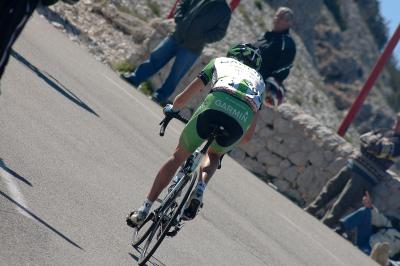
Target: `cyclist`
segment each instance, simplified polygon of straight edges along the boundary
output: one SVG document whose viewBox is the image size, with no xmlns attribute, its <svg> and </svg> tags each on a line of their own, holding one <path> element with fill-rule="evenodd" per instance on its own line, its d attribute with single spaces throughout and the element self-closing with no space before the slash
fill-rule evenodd
<svg viewBox="0 0 400 266">
<path fill-rule="evenodd" d="M 217 137 L 215 142 L 211 145 L 200 167 L 200 173 L 197 184 L 189 198 L 188 205 L 184 209 L 184 218 L 193 220 L 202 201 L 203 193 L 207 184 L 219 165 L 219 160 L 222 155 L 230 150 L 236 145 L 246 143 L 251 137 L 255 129 L 258 113 L 263 103 L 276 105 L 281 103 L 284 95 L 284 91 L 273 78 L 267 79 L 265 84 L 258 71 L 261 64 L 261 57 L 258 49 L 250 44 L 239 44 L 230 48 L 226 57 L 221 57 L 211 60 L 185 90 L 176 97 L 172 105 L 167 105 L 164 109 L 165 115 L 177 113 L 192 97 L 203 89 L 208 83 L 212 81 L 212 88 L 210 92 L 188 122 L 181 134 L 178 146 L 172 156 L 164 164 L 159 171 L 154 181 L 150 191 L 142 206 L 136 211 L 131 212 L 126 219 L 128 225 L 134 227 L 140 225 L 147 216 L 153 203 L 162 191 L 169 183 L 179 167 L 208 137 L 216 126 L 223 126 L 226 134 Z"/>
</svg>

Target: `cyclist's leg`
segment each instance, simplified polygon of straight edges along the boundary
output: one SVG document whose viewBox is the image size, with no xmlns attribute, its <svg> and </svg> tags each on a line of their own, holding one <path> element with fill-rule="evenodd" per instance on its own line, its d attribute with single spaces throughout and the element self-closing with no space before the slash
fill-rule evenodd
<svg viewBox="0 0 400 266">
<path fill-rule="evenodd" d="M 128 225 L 133 227 L 139 225 L 144 221 L 150 210 L 153 203 L 162 191 L 168 184 L 177 170 L 190 155 L 192 153 L 200 146 L 204 139 L 200 138 L 196 128 L 198 115 L 203 110 L 204 106 L 197 110 L 183 130 L 177 147 L 171 158 L 168 159 L 163 165 L 157 174 L 152 186 L 147 197 L 139 209 L 129 214 L 126 220 Z"/>
<path fill-rule="evenodd" d="M 220 157 L 225 153 L 218 152 L 210 148 L 207 153 L 200 166 L 200 170 L 199 181 L 202 181 L 207 184 L 210 180 L 212 176 L 213 176 L 219 165 L 219 163 Z"/>
<path fill-rule="evenodd" d="M 168 184 L 171 180 L 173 176 L 176 172 L 180 165 L 190 156 L 191 152 L 188 152 L 183 146 L 179 144 L 176 149 L 172 156 L 165 162 L 157 174 L 147 198 L 149 201 L 154 202 L 162 191 Z"/>
<path fill-rule="evenodd" d="M 151 201 L 155 201 L 161 192 L 168 184 L 177 170 L 183 163 L 201 144 L 204 140 L 200 138 L 196 132 L 197 116 L 197 112 L 189 121 L 186 125 L 181 134 L 178 146 L 170 159 L 166 162 L 164 164 L 159 171 L 155 179 L 152 187 L 148 195 L 148 199 Z"/>
<path fill-rule="evenodd" d="M 147 197 L 137 211 L 134 211 L 129 214 L 126 220 L 128 225 L 134 227 L 140 225 L 145 219 L 149 213 L 152 205 L 162 191 L 168 184 L 172 178 L 178 168 L 186 159 L 191 153 L 189 152 L 182 146 L 178 144 L 177 148 L 173 154 L 163 165 L 157 174 L 152 186 L 149 192 Z"/>
<path fill-rule="evenodd" d="M 198 123 L 200 131 L 209 129 L 209 125 L 223 126 L 225 130 L 224 136 L 218 136 L 207 152 L 207 154 L 201 164 L 200 169 L 200 173 L 197 185 L 191 194 L 189 199 L 189 203 L 187 207 L 184 211 L 184 216 L 188 219 L 193 219 L 202 205 L 203 196 L 207 183 L 208 183 L 218 167 L 220 158 L 222 155 L 230 150 L 239 142 L 243 135 L 244 131 L 239 123 L 235 119 L 220 111 L 212 110 L 206 110 L 201 116 Z M 199 134 L 202 135 L 204 132 Z"/>
</svg>

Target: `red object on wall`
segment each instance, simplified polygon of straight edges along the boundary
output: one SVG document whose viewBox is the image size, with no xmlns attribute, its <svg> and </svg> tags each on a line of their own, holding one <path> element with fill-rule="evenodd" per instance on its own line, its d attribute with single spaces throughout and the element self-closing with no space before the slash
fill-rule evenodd
<svg viewBox="0 0 400 266">
<path fill-rule="evenodd" d="M 338 134 L 343 137 L 366 98 L 368 94 L 386 63 L 393 51 L 400 38 L 400 24 L 399 24 L 394 34 L 385 47 L 381 55 L 377 61 L 369 76 L 361 90 L 357 98 L 353 103 L 348 113 L 342 122 L 338 130 Z"/>
<path fill-rule="evenodd" d="M 240 0 L 232 0 L 230 4 L 231 11 L 233 12 L 239 4 L 240 2 Z"/>
<path fill-rule="evenodd" d="M 167 17 L 167 19 L 169 19 L 173 18 L 175 10 L 176 10 L 176 7 L 180 0 L 176 0 L 174 4 Z"/>
<path fill-rule="evenodd" d="M 175 10 L 176 10 L 176 7 L 180 0 L 176 0 L 174 4 L 167 17 L 167 19 L 169 19 L 173 18 Z M 240 2 L 240 0 L 232 0 L 230 4 L 231 11 L 233 12 L 239 4 Z"/>
</svg>

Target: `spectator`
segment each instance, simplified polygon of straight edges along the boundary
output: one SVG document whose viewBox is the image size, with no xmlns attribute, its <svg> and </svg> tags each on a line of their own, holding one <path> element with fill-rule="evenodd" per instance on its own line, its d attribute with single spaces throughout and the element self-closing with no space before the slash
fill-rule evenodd
<svg viewBox="0 0 400 266">
<path fill-rule="evenodd" d="M 58 0 L 14 0 L 10 1 L 1 1 L 0 4 L 0 80 L 10 57 L 11 48 L 13 44 L 16 40 L 23 29 L 26 23 L 29 18 L 33 13 L 38 4 L 49 5 L 55 4 Z M 66 3 L 73 4 L 79 0 L 65 0 Z"/>
<path fill-rule="evenodd" d="M 293 11 L 286 7 L 279 7 L 274 16 L 272 31 L 268 31 L 263 35 L 264 36 L 252 44 L 256 47 L 260 49 L 262 58 L 262 64 L 259 71 L 264 80 L 273 79 L 283 88 L 282 83 L 288 76 L 294 60 L 296 52 L 296 45 L 289 33 L 289 29 L 292 27 L 293 21 Z"/>
<path fill-rule="evenodd" d="M 152 52 L 147 60 L 138 66 L 133 73 L 125 73 L 121 77 L 136 87 L 141 83 L 152 76 L 170 61 L 175 56 L 175 61 L 167 78 L 161 87 L 153 95 L 152 99 L 157 102 L 163 105 L 167 102 L 168 98 L 174 91 L 181 78 L 184 76 L 200 55 L 205 45 L 220 40 L 225 36 L 231 15 L 231 11 L 225 0 L 182 0 L 177 7 L 175 14 L 175 20 L 176 24 L 175 31 L 164 39 Z"/>
<path fill-rule="evenodd" d="M 340 220 L 340 226 L 336 231 L 339 233 L 348 233 L 353 230 L 356 230 L 356 244 L 360 250 L 369 255 L 376 261 L 383 265 L 387 265 L 389 258 L 400 252 L 400 232 L 396 230 L 395 225 L 398 226 L 387 217 L 381 213 L 377 208 L 373 206 L 371 198 L 367 190 L 362 199 L 362 202 L 364 206 L 348 215 Z M 399 221 L 393 218 L 394 220 Z"/>
<path fill-rule="evenodd" d="M 359 153 L 349 160 L 346 166 L 324 186 L 321 192 L 317 197 L 305 210 L 311 214 L 314 215 L 330 201 L 337 196 L 337 199 L 322 219 L 323 223 L 332 228 L 336 226 L 340 218 L 351 205 L 363 196 L 363 190 L 371 191 L 373 187 L 385 178 L 391 178 L 387 171 L 394 163 L 394 158 L 400 156 L 400 114 L 398 112 L 395 125 L 392 130 L 379 130 L 368 132 L 360 137 L 361 143 L 361 148 Z"/>
</svg>

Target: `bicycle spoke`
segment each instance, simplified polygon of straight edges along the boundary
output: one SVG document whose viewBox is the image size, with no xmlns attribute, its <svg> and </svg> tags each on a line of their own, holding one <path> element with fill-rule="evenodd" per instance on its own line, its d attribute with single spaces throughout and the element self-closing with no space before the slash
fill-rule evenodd
<svg viewBox="0 0 400 266">
<path fill-rule="evenodd" d="M 173 198 L 171 195 L 167 195 L 165 199 L 168 201 L 157 210 L 159 211 L 156 215 L 155 219 L 154 226 L 151 231 L 147 238 L 146 242 L 141 254 L 139 261 L 139 265 L 143 265 L 149 260 L 163 240 L 168 233 L 168 232 L 173 225 L 179 226 L 179 222 L 177 220 L 178 216 L 184 207 L 196 180 L 196 175 L 186 177 L 185 181 L 180 188 L 182 193 L 184 196 L 178 200 L 178 204 L 176 201 L 177 200 L 176 195 L 180 193 L 170 192 L 175 194 Z"/>
</svg>

